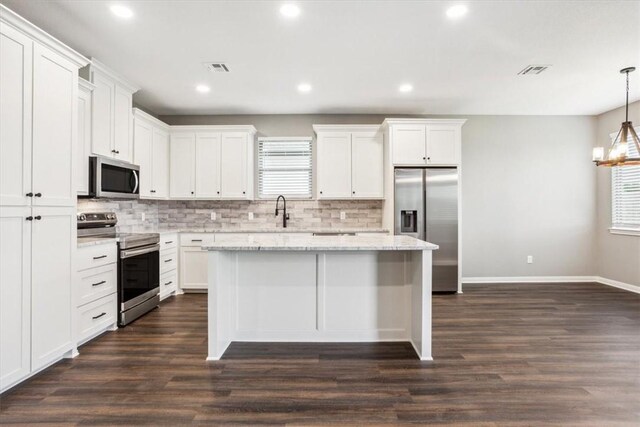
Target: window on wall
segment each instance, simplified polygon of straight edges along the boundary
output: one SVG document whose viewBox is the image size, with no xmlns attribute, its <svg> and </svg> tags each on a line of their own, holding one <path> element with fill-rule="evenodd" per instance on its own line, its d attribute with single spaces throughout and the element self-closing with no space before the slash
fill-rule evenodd
<svg viewBox="0 0 640 427">
<path fill-rule="evenodd" d="M 635 166 L 625 166 L 612 168 L 612 231 L 619 230 L 635 232 L 640 232 L 640 165 Z M 627 144 L 627 157 L 640 157 L 637 148 L 630 138 Z M 636 128 L 636 132 L 640 132 L 640 128 Z"/>
<path fill-rule="evenodd" d="M 312 138 L 258 138 L 258 189 L 260 198 L 273 198 L 279 195 L 302 198 L 311 198 L 312 194 Z"/>
</svg>

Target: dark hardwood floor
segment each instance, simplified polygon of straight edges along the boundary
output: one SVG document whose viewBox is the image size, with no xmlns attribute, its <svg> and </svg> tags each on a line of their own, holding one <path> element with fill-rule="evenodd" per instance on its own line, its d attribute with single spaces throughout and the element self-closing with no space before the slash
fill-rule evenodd
<svg viewBox="0 0 640 427">
<path fill-rule="evenodd" d="M 345 344 L 273 344 L 233 343 L 222 362 L 206 363 L 206 295 L 188 295 L 177 297 L 125 329 L 103 335 L 80 349 L 81 355 L 73 360 L 65 360 L 0 397 L 0 423 L 26 423 L 164 425 L 243 423 L 310 424 L 396 424 L 403 423 L 473 425 L 640 425 L 640 295 L 597 284 L 468 285 L 463 295 L 434 296 L 434 362 L 419 362 L 409 343 Z"/>
</svg>

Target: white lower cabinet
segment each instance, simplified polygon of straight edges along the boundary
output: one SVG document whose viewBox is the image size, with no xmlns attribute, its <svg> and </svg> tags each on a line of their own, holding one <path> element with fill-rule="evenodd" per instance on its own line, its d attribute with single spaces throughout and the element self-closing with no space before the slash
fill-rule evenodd
<svg viewBox="0 0 640 427">
<path fill-rule="evenodd" d="M 185 291 L 191 291 L 206 290 L 208 287 L 208 252 L 201 249 L 202 243 L 215 237 L 212 233 L 182 233 L 180 236 L 180 245 L 179 278 L 180 288 Z"/>
<path fill-rule="evenodd" d="M 112 242 L 83 247 L 79 248 L 76 253 L 77 276 L 77 301 L 76 305 L 78 326 L 77 335 L 78 345 L 82 344 L 107 330 L 116 329 L 117 321 L 117 248 L 116 243 Z"/>
<path fill-rule="evenodd" d="M 178 233 L 169 233 L 160 235 L 160 289 L 159 291 L 161 300 L 177 293 L 178 289 Z"/>
</svg>

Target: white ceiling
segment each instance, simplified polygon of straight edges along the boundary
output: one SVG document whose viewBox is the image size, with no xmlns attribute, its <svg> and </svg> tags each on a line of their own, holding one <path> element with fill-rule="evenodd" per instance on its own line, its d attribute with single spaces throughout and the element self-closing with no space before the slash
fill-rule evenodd
<svg viewBox="0 0 640 427">
<path fill-rule="evenodd" d="M 117 18 L 108 10 L 114 1 L 86 0 L 0 0 L 1 2 L 83 54 L 97 58 L 142 88 L 135 98 L 136 102 L 159 114 L 395 113 L 400 114 L 515 114 L 551 115 L 598 114 L 624 104 L 624 77 L 617 72 L 626 65 L 639 68 L 632 76 L 632 100 L 640 99 L 640 7 L 640 1 L 461 1 L 469 6 L 469 14 L 454 22 L 446 17 L 445 10 L 458 1 L 297 1 L 303 12 L 296 20 L 287 20 L 279 14 L 280 1 L 119 1 L 136 13 L 129 22 Z M 529 64 L 552 64 L 552 68 L 537 76 L 517 76 L 518 72 Z M 209 73 L 201 63 L 207 61 L 226 61 L 232 72 L 228 74 Z M 199 82 L 211 85 L 211 93 L 202 96 L 193 89 Z M 296 88 L 300 82 L 309 82 L 314 88 L 309 94 L 299 94 Z M 415 89 L 406 95 L 397 91 L 401 83 L 412 83 Z"/>
</svg>

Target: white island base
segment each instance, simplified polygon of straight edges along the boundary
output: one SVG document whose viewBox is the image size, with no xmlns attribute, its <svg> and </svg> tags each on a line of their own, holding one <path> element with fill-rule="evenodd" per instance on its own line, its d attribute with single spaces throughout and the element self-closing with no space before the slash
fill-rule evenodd
<svg viewBox="0 0 640 427">
<path fill-rule="evenodd" d="M 232 341 L 267 342 L 343 342 L 410 341 L 421 360 L 431 360 L 431 253 L 437 246 L 405 236 L 288 237 L 240 238 L 236 241 L 214 242 L 202 245 L 209 253 L 208 328 L 208 360 L 219 360 Z"/>
</svg>

